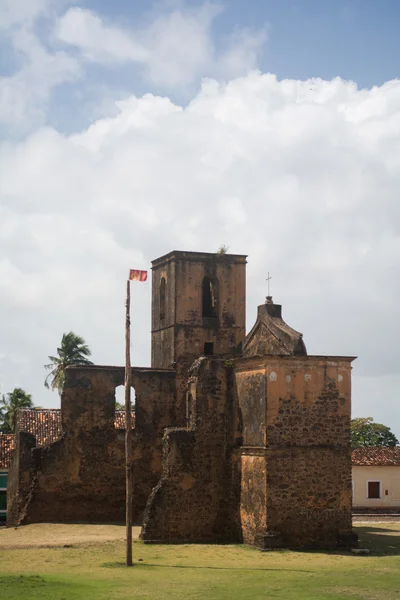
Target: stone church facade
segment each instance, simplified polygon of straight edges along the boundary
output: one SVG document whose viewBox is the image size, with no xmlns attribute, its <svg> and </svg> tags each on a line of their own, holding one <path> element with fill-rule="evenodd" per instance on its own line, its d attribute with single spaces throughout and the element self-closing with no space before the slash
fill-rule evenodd
<svg viewBox="0 0 400 600">
<path fill-rule="evenodd" d="M 280 307 L 269 298 L 258 309 L 257 321 L 247 337 L 245 332 L 246 256 L 174 251 L 152 262 L 152 360 L 150 368 L 132 368 L 132 382 L 136 396 L 133 440 L 134 518 L 142 524 L 141 538 L 147 543 L 242 542 L 260 547 L 331 547 L 353 545 L 350 428 L 352 357 L 308 356 L 302 336 L 283 321 Z M 62 397 L 59 439 L 41 447 L 33 434 L 17 429 L 14 455 L 9 473 L 7 520 L 9 525 L 46 521 L 79 522 L 123 521 L 125 505 L 124 450 L 123 431 L 115 427 L 115 388 L 124 382 L 124 368 L 92 365 L 68 368 Z"/>
</svg>

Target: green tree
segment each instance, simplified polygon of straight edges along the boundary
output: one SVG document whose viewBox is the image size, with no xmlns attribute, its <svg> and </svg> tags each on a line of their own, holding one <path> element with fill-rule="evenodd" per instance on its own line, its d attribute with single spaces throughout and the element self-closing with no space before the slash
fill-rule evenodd
<svg viewBox="0 0 400 600">
<path fill-rule="evenodd" d="M 88 365 L 93 364 L 87 357 L 91 355 L 90 349 L 83 338 L 71 332 L 63 334 L 61 344 L 57 351 L 58 356 L 49 356 L 50 363 L 45 365 L 45 369 L 50 371 L 45 380 L 44 386 L 53 390 L 57 389 L 61 395 L 65 379 L 65 370 L 68 365 Z"/>
<path fill-rule="evenodd" d="M 351 420 L 351 444 L 353 448 L 369 446 L 377 446 L 392 447 L 397 445 L 400 443 L 390 428 L 382 424 L 375 423 L 373 417 L 367 417 L 365 418 L 356 418 Z"/>
<path fill-rule="evenodd" d="M 26 393 L 22 388 L 15 388 L 12 392 L 5 395 L 3 394 L 0 399 L 0 433 L 13 433 L 15 429 L 15 418 L 17 409 L 22 408 L 33 408 L 34 406 L 31 395 Z"/>
</svg>

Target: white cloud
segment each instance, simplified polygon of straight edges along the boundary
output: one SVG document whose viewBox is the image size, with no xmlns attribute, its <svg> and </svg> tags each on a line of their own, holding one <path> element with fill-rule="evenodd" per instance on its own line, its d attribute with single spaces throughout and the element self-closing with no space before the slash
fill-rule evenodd
<svg viewBox="0 0 400 600">
<path fill-rule="evenodd" d="M 396 323 L 400 320 L 399 295 L 400 246 L 399 169 L 400 82 L 390 82 L 381 87 L 358 91 L 353 83 L 340 80 L 278 81 L 274 76 L 255 72 L 224 84 L 209 79 L 187 107 L 176 106 L 171 100 L 148 94 L 142 98 L 130 97 L 116 106 L 117 115 L 94 122 L 88 129 L 69 137 L 45 127 L 23 141 L 0 145 L 0 312 L 7 317 L 0 323 L 2 390 L 18 384 L 31 391 L 39 405 L 54 405 L 58 399 L 42 389 L 46 356 L 53 352 L 63 332 L 71 329 L 84 336 L 92 347 L 95 362 L 123 363 L 124 283 L 129 268 L 150 268 L 150 260 L 173 249 L 216 251 L 224 243 L 232 253 L 248 253 L 248 326 L 253 324 L 257 307 L 266 294 L 265 273 L 271 271 L 273 297 L 284 304 L 284 318 L 303 333 L 310 353 L 359 355 L 354 365 L 356 414 L 361 415 L 364 401 L 368 414 L 390 416 L 393 428 L 400 434 L 400 422 L 395 412 L 400 359 Z M 150 284 L 137 284 L 133 290 L 133 362 L 149 364 L 150 320 Z"/>
<path fill-rule="evenodd" d="M 226 49 L 219 58 L 217 68 L 218 74 L 227 79 L 246 73 L 251 69 L 255 68 L 258 64 L 260 53 L 264 46 L 267 40 L 267 35 L 266 26 L 258 30 L 237 29 L 230 37 Z"/>
<path fill-rule="evenodd" d="M 45 122 L 47 108 L 53 89 L 61 84 L 75 81 L 81 74 L 80 67 L 76 59 L 62 51 L 51 51 L 35 32 L 36 21 L 40 18 L 51 20 L 58 10 L 66 6 L 70 0 L 9 0 L 2 0 L 0 8 L 0 28 L 4 41 L 8 41 L 10 54 L 14 57 L 17 67 L 11 74 L 0 76 L 0 127 L 3 131 L 21 134 Z"/>
<path fill-rule="evenodd" d="M 23 56 L 21 68 L 14 74 L 0 78 L 0 125 L 13 130 L 24 131 L 36 125 L 44 123 L 46 119 L 46 111 L 51 93 L 55 87 L 61 84 L 74 81 L 80 76 L 81 72 L 79 65 L 75 59 L 60 51 L 53 53 L 49 52 L 40 42 L 30 29 L 23 28 L 13 34 L 13 43 L 16 50 Z"/>
<path fill-rule="evenodd" d="M 9 28 L 22 23 L 32 22 L 40 15 L 44 14 L 55 3 L 54 0 L 1 0 L 0 5 L 0 29 L 9 29 Z"/>
<path fill-rule="evenodd" d="M 94 63 L 104 66 L 127 65 L 131 68 L 131 77 L 126 78 L 124 89 L 133 90 L 137 82 L 145 80 L 151 86 L 157 85 L 159 90 L 172 90 L 182 97 L 194 87 L 204 75 L 222 78 L 229 78 L 246 73 L 257 65 L 258 57 L 266 39 L 264 28 L 254 32 L 238 29 L 217 49 L 212 32 L 213 21 L 223 12 L 219 5 L 209 3 L 193 8 L 186 7 L 154 13 L 145 26 L 125 28 L 106 21 L 94 12 L 75 5 L 62 13 L 73 0 L 3 0 L 0 10 L 0 29 L 15 70 L 0 77 L 0 131 L 20 136 L 49 121 L 49 110 L 55 89 L 62 85 L 80 83 L 79 88 L 73 91 L 65 86 L 67 97 L 75 93 L 83 114 L 85 106 L 93 115 L 109 104 L 110 88 L 106 81 L 86 79 L 83 75 L 90 73 L 90 66 Z M 86 104 L 87 97 L 102 89 L 103 98 L 96 100 L 96 106 L 90 109 L 93 99 Z M 66 117 L 67 127 L 75 127 L 72 113 Z M 117 91 L 112 84 L 113 95 Z"/>
<path fill-rule="evenodd" d="M 87 59 L 101 62 L 130 61 L 145 62 L 148 58 L 148 51 L 131 37 L 129 33 L 115 27 L 105 25 L 99 16 L 92 12 L 78 7 L 69 9 L 59 20 L 56 27 L 55 34 L 58 39 L 68 44 L 79 47 Z"/>
<path fill-rule="evenodd" d="M 70 8 L 58 21 L 54 31 L 56 39 L 79 49 L 87 60 L 106 64 L 119 63 L 136 63 L 143 67 L 145 76 L 149 82 L 169 88 L 190 85 L 203 75 L 229 77 L 245 73 L 257 65 L 259 53 L 266 39 L 265 28 L 253 32 L 239 29 L 229 39 L 225 49 L 217 50 L 212 37 L 211 28 L 214 21 L 223 11 L 220 5 L 207 3 L 196 8 L 176 9 L 155 18 L 147 27 L 135 30 L 121 27 L 103 21 L 100 16 L 88 10 L 77 7 Z"/>
</svg>

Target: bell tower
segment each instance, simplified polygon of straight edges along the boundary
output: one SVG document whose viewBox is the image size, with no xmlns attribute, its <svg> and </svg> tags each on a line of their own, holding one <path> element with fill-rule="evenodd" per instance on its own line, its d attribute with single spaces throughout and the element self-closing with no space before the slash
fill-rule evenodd
<svg viewBox="0 0 400 600">
<path fill-rule="evenodd" d="M 245 337 L 246 263 L 246 255 L 241 255 L 175 251 L 152 261 L 152 368 L 170 368 L 178 364 L 189 366 L 198 356 L 211 355 L 220 356 L 233 354 Z"/>
</svg>

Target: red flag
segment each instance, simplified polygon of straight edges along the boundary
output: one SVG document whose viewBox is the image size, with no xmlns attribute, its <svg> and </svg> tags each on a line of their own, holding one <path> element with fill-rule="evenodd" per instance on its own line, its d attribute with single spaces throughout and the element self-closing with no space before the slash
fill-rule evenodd
<svg viewBox="0 0 400 600">
<path fill-rule="evenodd" d="M 147 271 L 143 270 L 139 270 L 131 269 L 130 272 L 129 276 L 129 280 L 143 282 L 147 280 Z"/>
</svg>

